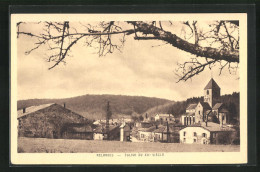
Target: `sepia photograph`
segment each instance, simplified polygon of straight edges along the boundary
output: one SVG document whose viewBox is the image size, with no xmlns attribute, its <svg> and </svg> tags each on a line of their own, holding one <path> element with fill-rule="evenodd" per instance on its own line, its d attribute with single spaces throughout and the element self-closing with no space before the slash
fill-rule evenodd
<svg viewBox="0 0 260 172">
<path fill-rule="evenodd" d="M 137 14 L 131 15 L 123 14 L 109 14 L 105 16 L 100 14 L 11 14 L 11 96 L 11 161 L 15 164 L 190 164 L 247 163 L 247 65 L 247 25 L 246 14 L 224 14 Z"/>
</svg>

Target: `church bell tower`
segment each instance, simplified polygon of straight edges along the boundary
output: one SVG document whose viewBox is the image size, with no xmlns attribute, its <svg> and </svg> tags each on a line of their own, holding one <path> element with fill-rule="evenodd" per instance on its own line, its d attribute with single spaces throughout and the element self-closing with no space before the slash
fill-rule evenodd
<svg viewBox="0 0 260 172">
<path fill-rule="evenodd" d="M 220 97 L 220 88 L 216 82 L 215 82 L 213 78 L 211 78 L 211 79 L 208 83 L 204 89 L 204 102 L 206 102 L 210 105 L 211 109 L 218 101 Z"/>
</svg>

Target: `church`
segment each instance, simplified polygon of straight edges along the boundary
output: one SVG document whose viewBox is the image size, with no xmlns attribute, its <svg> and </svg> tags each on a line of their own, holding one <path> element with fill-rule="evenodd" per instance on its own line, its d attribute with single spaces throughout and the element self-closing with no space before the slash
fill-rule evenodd
<svg viewBox="0 0 260 172">
<path fill-rule="evenodd" d="M 204 89 L 204 101 L 196 104 L 191 104 L 186 108 L 186 112 L 181 118 L 182 125 L 188 126 L 189 125 L 205 123 L 210 122 L 219 123 L 221 127 L 222 126 L 229 123 L 228 119 L 229 113 L 227 109 L 225 108 L 224 104 L 220 102 L 220 93 L 221 89 L 214 79 L 212 77 Z"/>
</svg>

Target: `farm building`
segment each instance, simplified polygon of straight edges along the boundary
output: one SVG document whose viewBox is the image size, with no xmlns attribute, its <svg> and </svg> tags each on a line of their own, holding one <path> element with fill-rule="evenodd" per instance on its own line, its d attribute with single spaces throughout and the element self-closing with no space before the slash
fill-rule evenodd
<svg viewBox="0 0 260 172">
<path fill-rule="evenodd" d="M 93 128 L 90 124 L 86 123 L 72 123 L 70 124 L 66 124 L 61 130 L 61 137 L 65 139 L 77 139 L 92 140 L 93 138 Z"/>
<path fill-rule="evenodd" d="M 60 105 L 56 104 L 43 104 L 45 105 L 33 106 L 29 107 L 18 110 L 18 136 L 30 137 L 34 137 L 57 138 L 61 138 L 62 136 L 62 128 L 64 128 L 67 124 L 76 123 L 84 123 L 88 120 L 87 119 L 80 115 L 71 111 Z"/>
<path fill-rule="evenodd" d="M 226 126 L 222 126 L 218 124 L 212 122 L 209 122 L 205 123 L 201 123 L 201 125 L 193 125 L 187 126 L 184 128 L 180 130 L 180 143 L 197 144 L 231 144 L 232 142 L 232 137 L 236 134 L 234 129 Z"/>
</svg>

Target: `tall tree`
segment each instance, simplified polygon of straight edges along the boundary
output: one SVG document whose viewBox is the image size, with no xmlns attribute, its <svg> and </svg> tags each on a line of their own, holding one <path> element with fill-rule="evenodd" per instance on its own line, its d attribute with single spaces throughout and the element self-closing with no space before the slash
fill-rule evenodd
<svg viewBox="0 0 260 172">
<path fill-rule="evenodd" d="M 224 68 L 228 68 L 229 72 L 232 73 L 236 72 L 239 62 L 239 21 L 227 21 L 221 20 L 219 21 L 206 22 L 192 21 L 173 22 L 171 21 L 150 21 L 146 22 L 142 21 L 128 21 L 124 22 L 112 21 L 104 21 L 92 23 L 78 23 L 66 21 L 64 22 L 52 22 L 46 21 L 33 24 L 42 26 L 42 31 L 34 33 L 26 30 L 23 26 L 29 23 L 21 22 L 17 23 L 17 36 L 25 35 L 35 39 L 35 47 L 27 51 L 26 54 L 29 54 L 33 51 L 42 47 L 48 50 L 47 59 L 48 62 L 53 62 L 52 66 L 48 69 L 52 69 L 61 63 L 66 63 L 66 59 L 71 53 L 72 48 L 78 43 L 81 42 L 89 48 L 93 47 L 97 49 L 97 54 L 100 56 L 104 56 L 117 50 L 121 51 L 126 40 L 125 37 L 128 36 L 133 35 L 133 39 L 146 41 L 153 40 L 157 40 L 163 42 L 186 52 L 195 55 L 183 63 L 179 63 L 175 73 L 179 76 L 179 81 L 185 81 L 202 72 L 207 67 L 210 69 L 218 64 L 219 68 L 219 74 L 221 74 Z M 182 32 L 178 35 L 174 32 L 181 24 Z"/>
</svg>

